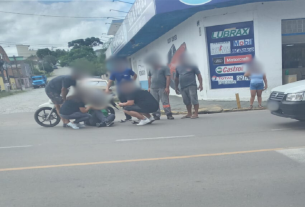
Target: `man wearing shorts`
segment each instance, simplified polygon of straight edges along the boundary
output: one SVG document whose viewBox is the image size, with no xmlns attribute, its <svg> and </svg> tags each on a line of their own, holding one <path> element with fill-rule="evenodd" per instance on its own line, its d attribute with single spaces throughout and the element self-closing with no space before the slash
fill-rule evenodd
<svg viewBox="0 0 305 207">
<path fill-rule="evenodd" d="M 142 90 L 136 87 L 133 82 L 127 82 L 129 83 L 124 83 L 121 85 L 123 91 L 122 91 L 125 95 L 127 100 L 128 101 L 124 103 L 120 103 L 119 106 L 123 107 L 125 113 L 140 120 L 138 126 L 142 126 L 153 122 L 154 118 L 149 114 L 158 110 L 159 106 L 159 104 L 155 99 L 148 91 Z"/>
<path fill-rule="evenodd" d="M 59 114 L 60 106 L 66 101 L 67 95 L 69 91 L 67 90 L 72 86 L 76 86 L 76 79 L 77 77 L 73 75 L 74 76 L 66 75 L 62 75 L 64 76 L 59 76 L 55 78 L 52 79 L 48 84 L 45 89 L 47 95 L 51 100 L 54 104 L 56 108 L 58 114 Z"/>
<path fill-rule="evenodd" d="M 187 115 L 182 117 L 183 118 L 190 118 L 194 119 L 198 118 L 198 113 L 199 105 L 197 91 L 198 88 L 201 92 L 203 90 L 202 81 L 202 77 L 200 72 L 197 66 L 195 66 L 189 63 L 188 58 L 184 55 L 182 55 L 180 60 L 180 64 L 176 69 L 176 76 L 175 80 L 176 88 L 176 92 L 177 94 L 181 93 L 183 100 L 183 101 L 186 106 L 188 114 Z M 196 75 L 197 76 L 199 83 L 199 87 L 197 87 L 196 79 Z M 194 110 L 195 110 L 194 114 L 192 114 L 192 105 L 194 106 Z M 179 88 L 179 82 L 180 84 L 180 91 Z"/>
</svg>

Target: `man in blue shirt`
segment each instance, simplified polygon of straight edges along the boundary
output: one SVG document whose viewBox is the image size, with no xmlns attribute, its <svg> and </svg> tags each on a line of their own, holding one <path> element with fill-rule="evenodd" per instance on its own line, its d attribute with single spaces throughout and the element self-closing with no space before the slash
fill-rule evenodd
<svg viewBox="0 0 305 207">
<path fill-rule="evenodd" d="M 133 70 L 129 68 L 127 68 L 127 63 L 126 59 L 122 58 L 115 58 L 109 61 L 111 69 L 110 67 L 111 74 L 110 72 L 110 76 L 106 90 L 106 93 L 110 92 L 109 91 L 109 89 L 112 85 L 115 80 L 118 87 L 117 86 L 118 97 L 121 103 L 123 103 L 127 102 L 127 100 L 124 94 L 120 93 L 120 90 L 119 90 L 121 82 L 124 81 L 128 81 L 133 80 L 134 82 L 137 78 L 137 74 L 135 74 Z M 132 117 L 130 115 L 126 114 L 125 113 L 126 118 L 127 119 L 123 121 L 130 120 L 131 120 Z"/>
</svg>

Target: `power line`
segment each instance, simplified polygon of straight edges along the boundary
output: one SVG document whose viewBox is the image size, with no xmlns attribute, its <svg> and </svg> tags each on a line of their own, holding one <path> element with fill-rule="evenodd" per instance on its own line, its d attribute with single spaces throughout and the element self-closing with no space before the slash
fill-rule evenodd
<svg viewBox="0 0 305 207">
<path fill-rule="evenodd" d="M 33 14 L 27 13 L 22 13 L 12 12 L 0 11 L 0 13 L 14 14 L 19 15 L 37 16 L 45 17 L 66 18 L 73 18 L 90 19 L 111 19 L 109 18 L 116 19 L 120 19 L 125 17 L 89 17 L 73 16 L 64 16 L 48 15 Z"/>
</svg>

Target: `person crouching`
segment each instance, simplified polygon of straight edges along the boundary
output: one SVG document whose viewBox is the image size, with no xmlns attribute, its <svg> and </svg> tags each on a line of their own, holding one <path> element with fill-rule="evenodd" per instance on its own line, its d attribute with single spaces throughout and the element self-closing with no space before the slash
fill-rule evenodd
<svg viewBox="0 0 305 207">
<path fill-rule="evenodd" d="M 119 103 L 119 106 L 123 107 L 125 113 L 140 120 L 139 124 L 136 125 L 141 126 L 152 123 L 154 121 L 155 121 L 154 117 L 149 114 L 152 113 L 158 110 L 159 106 L 159 104 L 156 100 L 148 91 L 142 90 L 136 87 L 134 83 L 129 81 L 130 82 L 125 82 L 121 84 L 121 89 L 127 100 L 127 102 L 123 103 Z"/>
<path fill-rule="evenodd" d="M 71 127 L 73 129 L 77 129 L 85 127 L 85 125 L 80 123 L 92 118 L 91 117 L 91 115 L 87 112 L 92 108 L 90 107 L 85 107 L 84 103 L 79 96 L 72 96 L 67 98 L 67 99 L 63 104 L 60 109 L 60 116 L 64 119 L 64 123 L 67 127 Z M 73 122 L 69 120 L 74 120 L 72 119 L 76 120 Z"/>
</svg>

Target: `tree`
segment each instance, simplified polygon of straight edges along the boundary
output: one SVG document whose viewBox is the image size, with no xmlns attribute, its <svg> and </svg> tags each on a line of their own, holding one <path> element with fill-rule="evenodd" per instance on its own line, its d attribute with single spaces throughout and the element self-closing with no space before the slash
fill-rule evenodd
<svg viewBox="0 0 305 207">
<path fill-rule="evenodd" d="M 90 37 L 92 38 L 80 39 L 74 40 L 68 43 L 68 47 L 79 48 L 77 47 L 85 46 L 92 47 L 97 46 L 104 43 L 102 42 L 101 42 L 99 38 L 94 37 Z"/>
<path fill-rule="evenodd" d="M 52 53 L 52 51 L 47 48 L 43 48 L 45 49 L 38 49 L 36 53 L 37 56 L 41 61 L 45 56 L 53 54 Z"/>
<path fill-rule="evenodd" d="M 54 68 L 53 70 L 53 65 L 52 64 L 48 62 L 42 61 L 41 63 L 40 61 L 39 68 L 41 71 L 46 71 L 44 72 L 49 73 L 53 72 Z"/>
<path fill-rule="evenodd" d="M 101 63 L 97 62 L 89 61 L 89 60 L 85 58 L 81 58 L 73 61 L 70 66 L 77 70 L 92 76 L 99 76 L 103 75 L 107 72 L 105 68 Z"/>
<path fill-rule="evenodd" d="M 51 63 L 52 65 L 56 65 L 57 61 L 58 61 L 57 58 L 51 55 L 48 55 L 44 57 L 43 60 L 45 62 Z"/>
<path fill-rule="evenodd" d="M 62 67 L 70 65 L 70 63 L 77 59 L 84 58 L 88 60 L 88 61 L 95 62 L 97 61 L 97 57 L 96 57 L 95 53 L 91 47 L 85 46 L 79 46 L 81 47 L 76 47 L 74 48 L 68 53 L 60 58 L 60 63 Z"/>
</svg>

